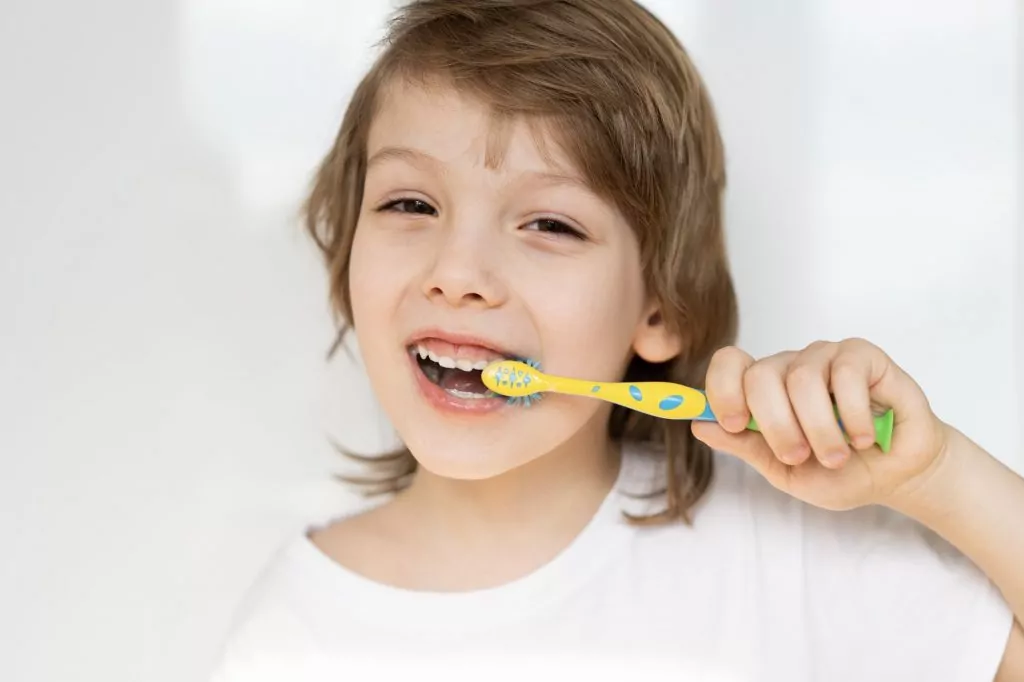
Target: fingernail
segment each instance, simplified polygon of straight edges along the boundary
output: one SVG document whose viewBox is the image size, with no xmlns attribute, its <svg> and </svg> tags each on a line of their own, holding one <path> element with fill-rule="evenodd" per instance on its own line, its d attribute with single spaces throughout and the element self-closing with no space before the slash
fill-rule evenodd
<svg viewBox="0 0 1024 682">
<path fill-rule="evenodd" d="M 824 458 L 826 465 L 832 467 L 840 466 L 847 458 L 847 451 L 834 451 L 826 454 Z"/>
</svg>

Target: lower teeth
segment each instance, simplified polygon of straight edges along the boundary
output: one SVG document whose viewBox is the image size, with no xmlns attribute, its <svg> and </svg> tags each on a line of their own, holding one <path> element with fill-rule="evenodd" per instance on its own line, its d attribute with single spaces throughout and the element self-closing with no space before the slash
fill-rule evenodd
<svg viewBox="0 0 1024 682">
<path fill-rule="evenodd" d="M 443 389 L 447 393 L 455 397 L 462 399 L 471 399 L 469 400 L 483 399 L 496 397 L 496 394 L 489 390 L 484 393 L 467 392 L 454 389 Z"/>
<path fill-rule="evenodd" d="M 486 388 L 483 392 L 467 391 L 451 388 L 445 388 L 439 384 L 444 372 L 458 370 L 446 370 L 440 367 L 436 363 L 425 361 L 420 358 L 416 358 L 424 374 L 431 382 L 440 387 L 448 394 L 459 399 L 474 400 L 494 398 L 499 396 Z"/>
</svg>

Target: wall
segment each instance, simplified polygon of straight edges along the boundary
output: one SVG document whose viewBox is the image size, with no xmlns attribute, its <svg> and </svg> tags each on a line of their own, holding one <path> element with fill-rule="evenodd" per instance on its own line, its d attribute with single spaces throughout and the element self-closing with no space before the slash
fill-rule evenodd
<svg viewBox="0 0 1024 682">
<path fill-rule="evenodd" d="M 341 464 L 326 440 L 330 435 L 359 450 L 373 450 L 391 438 L 357 366 L 321 361 L 332 336 L 322 273 L 293 216 L 311 169 L 331 139 L 348 95 L 365 66 L 389 3 L 365 1 L 359 14 L 328 0 L 208 0 L 171 3 L 14 1 L 0 9 L 0 61 L 5 103 L 0 116 L 0 415 L 0 541 L 0 677 L 6 680 L 199 680 L 234 605 L 271 550 L 305 523 L 354 503 L 328 477 Z M 707 78 L 719 108 L 730 157 L 729 230 L 743 319 L 742 344 L 759 355 L 821 339 L 862 334 L 886 348 L 923 383 L 937 410 L 1010 464 L 1024 470 L 1018 394 L 1024 383 L 1012 333 L 1024 299 L 1019 263 L 1020 102 L 1014 99 L 1014 51 L 1020 48 L 1012 0 L 921 2 L 685 1 L 649 2 L 678 30 Z"/>
</svg>

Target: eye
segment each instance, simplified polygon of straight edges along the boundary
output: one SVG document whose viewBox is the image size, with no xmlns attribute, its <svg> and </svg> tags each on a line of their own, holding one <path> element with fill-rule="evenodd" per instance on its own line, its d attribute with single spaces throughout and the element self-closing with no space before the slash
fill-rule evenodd
<svg viewBox="0 0 1024 682">
<path fill-rule="evenodd" d="M 418 199 L 406 198 L 399 198 L 386 203 L 376 210 L 383 212 L 389 212 L 436 216 L 438 212 L 431 205 L 424 201 Z"/>
<path fill-rule="evenodd" d="M 526 225 L 524 229 L 551 234 L 568 236 L 584 242 L 587 238 L 581 231 L 561 221 L 548 218 L 543 218 L 534 221 Z"/>
</svg>

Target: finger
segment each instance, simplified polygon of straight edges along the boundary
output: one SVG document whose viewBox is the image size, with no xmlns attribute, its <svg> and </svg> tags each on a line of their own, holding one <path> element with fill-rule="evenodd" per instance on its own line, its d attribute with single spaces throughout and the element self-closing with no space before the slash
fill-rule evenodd
<svg viewBox="0 0 1024 682">
<path fill-rule="evenodd" d="M 760 432 L 772 450 L 779 459 L 789 465 L 800 465 L 810 456 L 811 450 L 792 408 L 783 378 L 785 369 L 795 354 L 788 352 L 772 356 L 756 363 L 748 369 L 744 376 L 744 390 L 747 404 L 758 425 Z"/>
<path fill-rule="evenodd" d="M 850 456 L 851 452 L 836 417 L 829 389 L 831 362 L 838 352 L 838 344 L 821 342 L 813 344 L 802 351 L 788 368 L 785 379 L 786 390 L 801 428 L 807 438 L 817 460 L 827 468 L 840 468 Z"/>
<path fill-rule="evenodd" d="M 789 473 L 788 467 L 777 458 L 764 439 L 758 433 L 745 430 L 736 434 L 730 433 L 714 422 L 692 421 L 691 428 L 693 435 L 699 440 L 715 450 L 733 455 L 747 463 L 773 485 L 784 490 Z"/>
<path fill-rule="evenodd" d="M 843 345 L 858 352 L 868 359 L 870 367 L 868 377 L 870 404 L 874 407 L 884 410 L 892 409 L 894 413 L 894 423 L 891 450 L 897 452 L 902 449 L 904 441 L 908 439 L 912 441 L 922 437 L 923 432 L 918 428 L 935 420 L 928 401 L 919 385 L 907 374 L 881 349 L 865 340 L 857 338 L 844 340 Z M 914 428 L 906 429 L 902 426 L 914 423 Z"/>
<path fill-rule="evenodd" d="M 745 372 L 755 362 L 750 355 L 732 345 L 719 350 L 713 355 L 709 365 L 706 380 L 706 392 L 711 409 L 722 428 L 731 433 L 743 432 L 749 422 L 750 415 L 745 398 L 743 386 L 743 377 Z"/>
<path fill-rule="evenodd" d="M 870 399 L 871 369 L 871 360 L 869 356 L 841 346 L 840 351 L 832 363 L 830 381 L 831 388 L 843 427 L 854 448 L 858 450 L 866 450 L 873 446 L 876 439 Z"/>
</svg>

